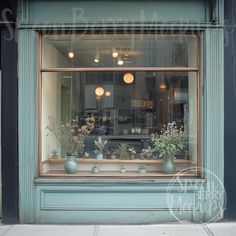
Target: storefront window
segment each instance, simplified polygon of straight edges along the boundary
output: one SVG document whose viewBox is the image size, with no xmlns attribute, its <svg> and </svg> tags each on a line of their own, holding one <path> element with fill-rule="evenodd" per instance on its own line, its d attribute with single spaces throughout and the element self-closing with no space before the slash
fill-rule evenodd
<svg viewBox="0 0 236 236">
<path fill-rule="evenodd" d="M 119 178 L 154 178 L 171 176 L 184 169 L 189 168 L 188 175 L 196 176 L 199 163 L 199 97 L 198 38 L 196 34 L 121 34 L 93 34 L 42 35 L 42 54 L 40 104 L 41 133 L 40 154 L 40 175 L 51 176 L 105 177 L 113 176 Z M 170 170 L 162 164 L 167 159 L 173 159 L 174 167 Z"/>
</svg>

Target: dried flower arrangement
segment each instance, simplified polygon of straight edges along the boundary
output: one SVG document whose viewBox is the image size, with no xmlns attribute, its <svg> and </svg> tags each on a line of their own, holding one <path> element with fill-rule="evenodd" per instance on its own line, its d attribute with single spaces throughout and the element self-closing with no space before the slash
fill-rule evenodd
<svg viewBox="0 0 236 236">
<path fill-rule="evenodd" d="M 82 154 L 84 151 L 85 144 L 84 143 L 85 138 L 90 134 L 94 127 L 94 124 L 95 120 L 93 115 L 85 115 L 82 119 L 78 119 L 78 117 L 75 118 L 64 122 L 57 121 L 54 117 L 49 117 L 49 125 L 45 128 L 49 130 L 49 132 L 54 134 L 61 147 L 65 152 L 66 155 L 69 156 Z"/>
</svg>

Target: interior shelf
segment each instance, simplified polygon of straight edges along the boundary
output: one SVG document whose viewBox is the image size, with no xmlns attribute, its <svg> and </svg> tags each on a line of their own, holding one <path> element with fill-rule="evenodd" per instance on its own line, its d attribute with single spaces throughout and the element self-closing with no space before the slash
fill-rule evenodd
<svg viewBox="0 0 236 236">
<path fill-rule="evenodd" d="M 62 158 L 53 159 L 53 157 L 43 161 L 42 170 L 42 176 L 59 177 L 67 176 L 80 177 L 117 177 L 122 178 L 133 177 L 137 178 L 142 177 L 148 178 L 157 177 L 170 177 L 180 173 L 184 168 L 184 176 L 196 176 L 196 172 L 195 168 L 196 166 L 196 162 L 191 160 L 173 160 L 176 165 L 176 173 L 172 174 L 165 174 L 162 172 L 161 165 L 163 162 L 163 160 L 142 160 L 138 159 L 132 160 L 107 159 L 99 160 L 89 158 L 87 159 L 77 158 L 78 168 L 76 174 L 67 174 L 64 170 L 64 163 L 66 159 Z M 96 166 L 99 168 L 100 172 L 98 173 L 92 173 L 92 169 Z M 139 173 L 139 170 L 141 167 L 146 169 L 147 172 L 144 174 Z M 120 173 L 120 168 L 126 168 L 126 173 Z M 191 171 L 185 171 L 189 169 Z"/>
<path fill-rule="evenodd" d="M 107 163 L 112 164 L 160 164 L 164 161 L 162 160 L 139 160 L 141 159 L 129 160 L 111 159 L 95 160 L 97 159 L 82 159 L 78 158 L 76 159 L 77 163 L 89 163 L 87 164 L 94 163 L 99 163 L 103 164 Z M 63 162 L 67 159 L 63 158 L 50 158 L 48 159 L 43 161 L 42 163 L 65 163 Z M 190 160 L 174 160 L 174 163 L 179 164 L 196 164 L 196 161 Z"/>
</svg>

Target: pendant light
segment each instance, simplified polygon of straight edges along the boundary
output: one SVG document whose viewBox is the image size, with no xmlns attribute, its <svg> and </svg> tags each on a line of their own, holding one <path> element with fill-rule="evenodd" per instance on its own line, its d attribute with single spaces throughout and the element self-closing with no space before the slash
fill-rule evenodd
<svg viewBox="0 0 236 236">
<path fill-rule="evenodd" d="M 73 51 L 69 51 L 68 53 L 68 57 L 72 59 L 73 59 L 75 55 Z"/>
<path fill-rule="evenodd" d="M 73 35 L 70 42 L 70 50 L 68 52 L 68 57 L 71 59 L 73 59 L 75 55 L 73 48 Z"/>
<path fill-rule="evenodd" d="M 123 75 L 123 80 L 126 84 L 130 84 L 133 83 L 134 79 L 134 77 L 132 73 L 125 73 L 124 77 Z"/>
<path fill-rule="evenodd" d="M 159 89 L 163 91 L 168 89 L 168 87 L 165 81 L 165 80 L 163 72 L 162 75 L 161 80 L 159 85 Z"/>
<path fill-rule="evenodd" d="M 112 51 L 112 56 L 113 58 L 117 58 L 119 54 L 117 50 L 114 48 Z"/>
<path fill-rule="evenodd" d="M 161 82 L 159 86 L 159 89 L 162 90 L 167 90 L 167 84 L 165 82 Z"/>
<path fill-rule="evenodd" d="M 96 84 L 98 84 L 95 90 L 95 94 L 99 97 L 103 96 L 105 92 L 104 88 L 101 86 L 101 82 L 100 73 L 99 76 L 99 80 L 97 81 L 98 83 Z"/>
<path fill-rule="evenodd" d="M 100 87 L 100 86 L 95 89 L 95 94 L 98 96 L 102 96 L 103 95 L 105 91 L 104 91 L 103 87 Z"/>
<path fill-rule="evenodd" d="M 117 64 L 119 65 L 123 65 L 124 62 L 120 56 L 118 58 Z"/>
<path fill-rule="evenodd" d="M 111 92 L 110 91 L 106 91 L 105 94 L 107 97 L 110 96 L 111 96 Z"/>
<path fill-rule="evenodd" d="M 96 55 L 94 61 L 97 65 L 98 64 L 100 60 L 100 55 L 98 51 L 98 49 L 96 49 Z"/>
</svg>

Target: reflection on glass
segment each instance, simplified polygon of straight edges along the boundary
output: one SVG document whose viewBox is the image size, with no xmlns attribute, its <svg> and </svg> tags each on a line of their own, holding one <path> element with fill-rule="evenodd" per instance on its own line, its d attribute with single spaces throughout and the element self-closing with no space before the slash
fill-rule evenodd
<svg viewBox="0 0 236 236">
<path fill-rule="evenodd" d="M 54 72 L 44 72 L 42 79 L 42 146 L 43 158 L 47 158 L 52 150 L 58 148 L 58 144 L 53 136 L 47 136 L 47 131 L 43 128 L 47 126 L 49 116 L 53 117 L 62 122 L 75 117 L 81 118 L 86 114 L 93 114 L 95 117 L 95 127 L 92 132 L 86 139 L 85 146 L 85 150 L 90 156 L 94 156 L 94 141 L 99 136 L 108 140 L 108 145 L 107 150 L 111 153 L 116 149 L 118 144 L 123 143 L 136 150 L 138 158 L 141 158 L 141 150 L 151 145 L 150 140 L 152 133 L 159 133 L 163 125 L 173 121 L 177 122 L 178 126 L 183 126 L 188 135 L 184 150 L 177 155 L 177 159 L 184 159 L 197 160 L 197 81 L 195 72 L 188 73 L 184 72 L 173 73 L 169 72 L 133 72 L 128 76 L 129 84 L 124 78 L 127 72 L 74 72 L 73 73 L 65 72 L 58 73 Z M 62 149 L 60 155 L 63 156 Z"/>
<path fill-rule="evenodd" d="M 72 35 L 44 35 L 42 43 L 43 63 L 43 68 L 52 67 L 113 67 L 197 67 L 197 36 L 194 34 L 114 34 L 74 34 Z"/>
</svg>

